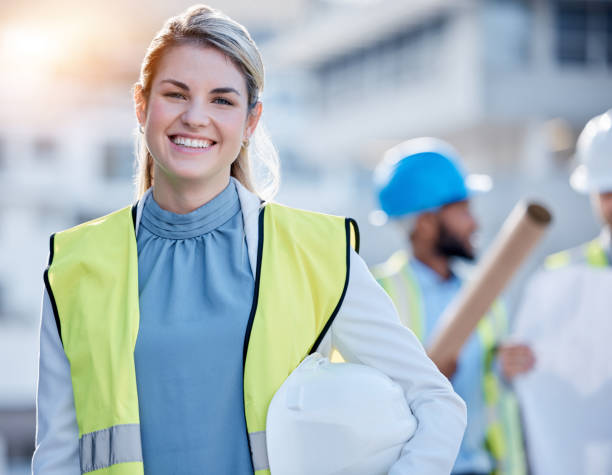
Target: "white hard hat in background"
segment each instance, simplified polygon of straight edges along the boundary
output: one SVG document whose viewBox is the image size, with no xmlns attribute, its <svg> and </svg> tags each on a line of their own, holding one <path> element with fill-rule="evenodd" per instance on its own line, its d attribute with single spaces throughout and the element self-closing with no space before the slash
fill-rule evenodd
<svg viewBox="0 0 612 475">
<path fill-rule="evenodd" d="M 605 113 L 597 116 L 589 121 L 579 136 L 576 147 L 576 154 L 579 164 L 571 176 L 570 183 L 575 190 L 583 193 L 598 192 L 612 192 L 612 108 Z"/>
<path fill-rule="evenodd" d="M 367 366 L 347 363 L 332 363 L 320 354 L 316 353 L 306 358 L 291 374 L 276 393 L 269 406 L 266 427 L 267 451 L 272 475 L 385 475 L 399 456 L 402 448 L 415 432 L 417 423 L 407 404 L 402 388 L 383 373 Z"/>
</svg>

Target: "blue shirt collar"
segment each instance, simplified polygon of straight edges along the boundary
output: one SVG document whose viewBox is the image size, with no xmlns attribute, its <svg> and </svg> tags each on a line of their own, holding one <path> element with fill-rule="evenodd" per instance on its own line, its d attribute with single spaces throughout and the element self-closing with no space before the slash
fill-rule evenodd
<svg viewBox="0 0 612 475">
<path fill-rule="evenodd" d="M 197 237 L 213 231 L 233 217 L 240 209 L 240 203 L 236 187 L 233 181 L 230 181 L 227 187 L 219 194 L 211 200 L 190 213 L 184 214 L 179 214 L 162 209 L 155 200 L 152 192 L 148 195 L 144 204 L 141 221 L 141 225 L 153 234 L 161 237 L 173 239 L 185 239 Z"/>
</svg>

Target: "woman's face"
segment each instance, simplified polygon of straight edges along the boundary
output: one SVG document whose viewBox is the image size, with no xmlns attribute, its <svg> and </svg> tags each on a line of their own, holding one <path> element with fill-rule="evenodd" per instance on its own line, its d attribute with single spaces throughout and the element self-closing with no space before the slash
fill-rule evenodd
<svg viewBox="0 0 612 475">
<path fill-rule="evenodd" d="M 155 187 L 163 183 L 175 187 L 188 182 L 215 187 L 221 191 L 229 179 L 231 165 L 238 155 L 243 141 L 249 138 L 256 126 L 261 112 L 261 103 L 248 115 L 248 99 L 245 78 L 239 69 L 221 52 L 213 48 L 187 44 L 174 47 L 166 51 L 160 61 L 152 83 L 149 98 L 144 98 L 136 91 L 136 111 L 139 122 L 144 128 L 144 136 L 155 165 Z"/>
</svg>

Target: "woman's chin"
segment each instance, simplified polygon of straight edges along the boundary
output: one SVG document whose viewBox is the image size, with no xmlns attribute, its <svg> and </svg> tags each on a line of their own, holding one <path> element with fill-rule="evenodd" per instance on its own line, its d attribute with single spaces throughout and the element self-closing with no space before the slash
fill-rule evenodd
<svg viewBox="0 0 612 475">
<path fill-rule="evenodd" d="M 182 185 L 189 186 L 197 185 L 200 186 L 214 186 L 218 184 L 227 183 L 230 175 L 230 165 L 222 170 L 198 169 L 182 167 L 172 170 L 171 174 L 167 175 L 165 180 L 175 185 L 182 186 Z"/>
</svg>

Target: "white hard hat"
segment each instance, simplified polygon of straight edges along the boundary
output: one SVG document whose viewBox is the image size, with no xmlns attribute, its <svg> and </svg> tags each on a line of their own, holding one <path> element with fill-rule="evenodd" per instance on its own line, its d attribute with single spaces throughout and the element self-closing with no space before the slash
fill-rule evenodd
<svg viewBox="0 0 612 475">
<path fill-rule="evenodd" d="M 402 388 L 383 373 L 367 366 L 347 363 L 332 363 L 317 352 L 306 358 L 290 375 L 272 399 L 268 410 L 266 428 L 267 448 L 271 475 L 386 475 L 399 456 L 402 448 L 415 432 L 417 423 L 407 404 Z"/>
<path fill-rule="evenodd" d="M 578 138 L 576 149 L 576 154 L 579 164 L 571 176 L 570 181 L 571 186 L 577 191 L 585 193 L 592 192 L 612 192 L 612 108 L 605 113 L 595 117 L 588 122 Z"/>
</svg>

